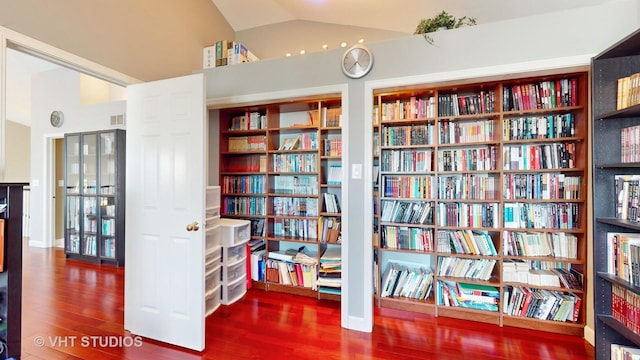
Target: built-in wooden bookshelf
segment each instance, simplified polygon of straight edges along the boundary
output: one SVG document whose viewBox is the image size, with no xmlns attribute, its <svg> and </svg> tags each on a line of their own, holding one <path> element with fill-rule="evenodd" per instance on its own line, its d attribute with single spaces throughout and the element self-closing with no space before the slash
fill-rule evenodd
<svg viewBox="0 0 640 360">
<path fill-rule="evenodd" d="M 509 326 L 538 329 L 560 333 L 582 335 L 586 317 L 585 309 L 587 249 L 588 113 L 588 72 L 581 72 L 439 87 L 420 86 L 377 91 L 374 95 L 373 123 L 374 145 L 374 217 L 375 301 L 380 306 Z"/>
<path fill-rule="evenodd" d="M 594 291 L 596 359 L 612 359 L 614 344 L 640 348 L 640 329 L 636 318 L 630 312 L 637 314 L 637 305 L 640 298 L 640 290 L 635 270 L 626 275 L 624 268 L 628 266 L 633 267 L 639 263 L 633 258 L 623 255 L 634 253 L 637 248 L 633 240 L 623 247 L 626 238 L 640 237 L 640 223 L 636 217 L 638 199 L 637 188 L 637 179 L 640 174 L 640 163 L 637 158 L 639 133 L 636 129 L 640 129 L 640 105 L 620 101 L 622 94 L 619 87 L 621 79 L 637 74 L 640 68 L 640 31 L 636 31 L 596 56 L 592 60 L 593 82 L 592 86 L 593 140 L 593 195 Z M 623 188 L 626 181 L 632 192 L 625 195 Z M 629 145 L 634 143 L 636 147 L 627 152 Z M 630 130 L 637 132 L 629 134 Z"/>
<path fill-rule="evenodd" d="M 341 98 L 332 97 L 296 100 L 220 110 L 220 155 L 221 217 L 248 219 L 252 221 L 252 248 L 256 249 L 251 255 L 253 287 L 335 300 L 340 299 L 340 257 L 341 232 L 342 164 Z"/>
</svg>

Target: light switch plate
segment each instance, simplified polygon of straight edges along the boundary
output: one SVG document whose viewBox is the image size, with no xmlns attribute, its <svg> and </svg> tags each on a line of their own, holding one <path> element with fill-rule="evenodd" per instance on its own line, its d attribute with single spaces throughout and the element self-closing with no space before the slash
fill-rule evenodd
<svg viewBox="0 0 640 360">
<path fill-rule="evenodd" d="M 361 179 L 362 177 L 362 164 L 352 164 L 352 179 Z"/>
</svg>

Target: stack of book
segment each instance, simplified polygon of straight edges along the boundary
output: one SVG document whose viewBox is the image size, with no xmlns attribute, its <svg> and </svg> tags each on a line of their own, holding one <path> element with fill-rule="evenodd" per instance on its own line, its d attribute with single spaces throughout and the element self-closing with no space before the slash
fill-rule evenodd
<svg viewBox="0 0 640 360">
<path fill-rule="evenodd" d="M 337 246 L 328 246 L 320 258 L 320 266 L 317 284 L 321 293 L 335 294 L 337 295 L 341 294 L 341 247 Z"/>
<path fill-rule="evenodd" d="M 203 67 L 204 69 L 242 63 L 249 62 L 258 61 L 259 59 L 241 43 L 229 40 L 218 40 L 213 45 L 203 48 Z"/>
</svg>

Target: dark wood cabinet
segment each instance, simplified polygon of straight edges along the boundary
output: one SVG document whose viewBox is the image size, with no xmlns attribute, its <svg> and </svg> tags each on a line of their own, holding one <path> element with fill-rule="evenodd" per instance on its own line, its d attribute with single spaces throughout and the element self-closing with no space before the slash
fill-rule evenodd
<svg viewBox="0 0 640 360">
<path fill-rule="evenodd" d="M 94 132 L 65 134 L 65 251 L 67 258 L 112 264 L 120 266 L 124 265 L 125 197 L 125 130 L 110 130 Z"/>
</svg>

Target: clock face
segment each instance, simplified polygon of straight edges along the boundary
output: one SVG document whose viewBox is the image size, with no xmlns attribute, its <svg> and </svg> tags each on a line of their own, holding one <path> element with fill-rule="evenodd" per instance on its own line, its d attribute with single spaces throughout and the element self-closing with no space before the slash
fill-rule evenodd
<svg viewBox="0 0 640 360">
<path fill-rule="evenodd" d="M 64 119 L 63 113 L 60 111 L 53 111 L 50 116 L 50 121 L 51 125 L 55 127 L 59 127 L 62 126 Z"/>
<path fill-rule="evenodd" d="M 371 69 L 373 65 L 373 58 L 371 52 L 365 47 L 361 45 L 355 45 L 346 51 L 342 59 L 342 69 L 344 74 L 352 78 L 360 78 L 367 74 Z"/>
</svg>

